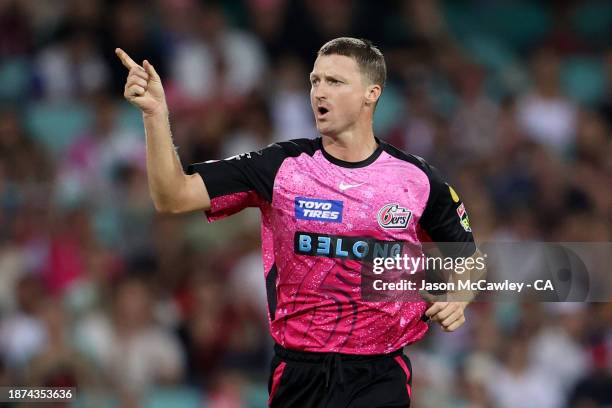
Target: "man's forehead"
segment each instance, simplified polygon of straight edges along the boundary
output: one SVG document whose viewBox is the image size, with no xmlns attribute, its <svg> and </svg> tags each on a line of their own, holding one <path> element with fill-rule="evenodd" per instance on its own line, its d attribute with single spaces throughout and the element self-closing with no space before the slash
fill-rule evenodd
<svg viewBox="0 0 612 408">
<path fill-rule="evenodd" d="M 353 58 L 341 55 L 334 54 L 332 55 L 323 55 L 318 57 L 315 61 L 311 75 L 341 75 L 345 76 L 353 74 L 359 74 L 359 69 L 356 62 Z"/>
</svg>

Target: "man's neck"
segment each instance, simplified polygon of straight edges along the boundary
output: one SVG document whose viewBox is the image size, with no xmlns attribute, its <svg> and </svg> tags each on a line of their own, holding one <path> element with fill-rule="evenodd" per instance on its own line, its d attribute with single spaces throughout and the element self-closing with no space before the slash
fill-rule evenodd
<svg viewBox="0 0 612 408">
<path fill-rule="evenodd" d="M 322 135 L 322 139 L 323 147 L 328 154 L 340 160 L 351 162 L 358 162 L 366 159 L 372 155 L 377 148 L 377 143 L 374 136 L 371 125 L 365 130 L 361 130 L 355 129 L 341 133 L 337 135 Z"/>
</svg>

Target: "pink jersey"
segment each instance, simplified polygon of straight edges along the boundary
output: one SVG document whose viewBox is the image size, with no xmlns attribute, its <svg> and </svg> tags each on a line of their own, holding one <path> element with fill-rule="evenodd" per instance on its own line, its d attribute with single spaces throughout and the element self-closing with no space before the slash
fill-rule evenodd
<svg viewBox="0 0 612 408">
<path fill-rule="evenodd" d="M 274 340 L 285 348 L 316 352 L 337 352 L 351 354 L 374 354 L 389 353 L 422 338 L 429 327 L 422 318 L 427 306 L 424 301 L 369 301 L 361 297 L 362 263 L 377 251 L 384 257 L 402 244 L 418 252 L 422 240 L 463 243 L 459 255 L 469 256 L 476 250 L 463 205 L 435 169 L 420 158 L 407 154 L 378 139 L 378 149 L 368 158 L 360 162 L 345 162 L 328 155 L 319 138 L 296 140 L 274 144 L 260 151 L 236 156 L 225 160 L 193 164 L 187 172 L 201 174 L 211 198 L 211 208 L 206 214 L 210 221 L 225 217 L 250 206 L 260 207 L 262 217 L 262 245 L 271 334 Z"/>
</svg>

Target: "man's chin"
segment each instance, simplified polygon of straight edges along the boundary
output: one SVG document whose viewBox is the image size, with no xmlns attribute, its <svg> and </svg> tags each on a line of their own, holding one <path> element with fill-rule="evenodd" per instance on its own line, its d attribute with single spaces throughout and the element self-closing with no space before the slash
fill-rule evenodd
<svg viewBox="0 0 612 408">
<path fill-rule="evenodd" d="M 322 135 L 331 135 L 334 133 L 333 130 L 332 126 L 331 126 L 328 124 L 323 124 L 317 123 L 317 125 L 316 125 L 318 133 Z"/>
</svg>

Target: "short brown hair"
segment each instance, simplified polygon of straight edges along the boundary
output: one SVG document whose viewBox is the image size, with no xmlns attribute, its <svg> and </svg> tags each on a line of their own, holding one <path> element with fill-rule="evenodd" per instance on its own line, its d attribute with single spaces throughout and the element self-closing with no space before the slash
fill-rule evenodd
<svg viewBox="0 0 612 408">
<path fill-rule="evenodd" d="M 386 64 L 382 53 L 370 40 L 347 37 L 341 37 L 332 40 L 324 44 L 318 51 L 317 56 L 328 55 L 341 55 L 354 58 L 362 73 L 374 84 L 380 85 L 383 89 L 386 81 Z"/>
</svg>

